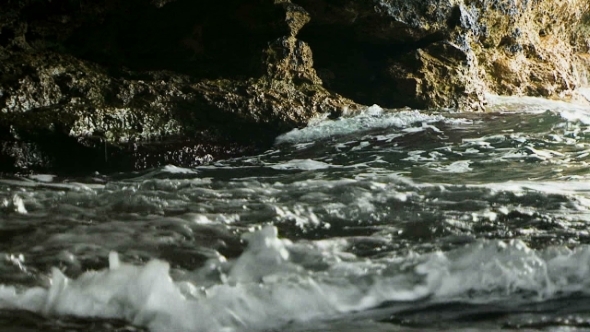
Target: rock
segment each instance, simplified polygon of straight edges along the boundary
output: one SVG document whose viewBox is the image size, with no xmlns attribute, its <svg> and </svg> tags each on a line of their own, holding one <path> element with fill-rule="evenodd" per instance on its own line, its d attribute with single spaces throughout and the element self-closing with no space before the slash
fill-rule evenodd
<svg viewBox="0 0 590 332">
<path fill-rule="evenodd" d="M 325 112 L 337 117 L 346 109 L 358 109 L 360 104 L 376 104 L 390 108 L 403 107 L 469 110 L 484 110 L 486 93 L 566 97 L 587 84 L 590 70 L 590 4 L 584 0 L 486 0 L 224 0 L 114 0 L 80 1 L 18 0 L 0 2 L 0 171 L 116 171 L 152 167 L 169 163 L 192 166 L 217 158 L 254 153 L 270 147 L 276 134 L 307 125 L 308 120 Z"/>
<path fill-rule="evenodd" d="M 473 15 L 479 15 L 479 20 L 476 29 L 472 29 L 479 42 L 476 53 L 485 72 L 484 80 L 489 90 L 499 94 L 516 95 L 532 95 L 550 97 L 556 97 L 571 93 L 577 88 L 583 85 L 585 78 L 576 74 L 576 67 L 585 67 L 580 60 L 589 51 L 588 46 L 590 39 L 588 17 L 589 3 L 585 1 L 536 1 L 521 2 L 495 1 L 495 10 L 489 11 L 481 7 L 472 9 Z"/>
<path fill-rule="evenodd" d="M 3 45 L 5 57 L 0 64 L 0 135 L 3 143 L 0 147 L 1 170 L 106 171 L 138 169 L 171 163 L 187 166 L 194 166 L 218 158 L 255 153 L 270 146 L 277 134 L 305 125 L 309 119 L 321 113 L 338 113 L 345 108 L 355 108 L 357 104 L 325 89 L 315 71 L 310 47 L 295 37 L 300 28 L 310 20 L 304 9 L 287 1 L 232 1 L 228 5 L 185 1 L 139 1 L 94 3 L 88 8 L 63 7 L 48 1 L 22 3 L 12 8 L 13 20 L 2 23 L 14 32 Z M 139 37 L 134 41 L 114 36 L 113 29 L 119 25 L 157 35 Z M 26 15 L 42 10 L 57 15 L 38 22 Z M 134 22 L 121 21 L 132 9 L 136 11 Z M 189 9 L 210 12 L 192 19 Z M 160 48 L 148 59 L 143 58 L 154 45 Z M 25 20 L 27 24 L 23 31 L 13 29 Z M 157 29 L 146 27 L 158 20 Z M 32 38 L 28 37 L 31 31 L 37 31 Z"/>
<path fill-rule="evenodd" d="M 460 46 L 447 41 L 439 41 L 410 53 L 393 61 L 388 70 L 391 80 L 396 83 L 396 90 L 400 92 L 402 98 L 398 100 L 390 99 L 392 103 L 403 104 L 408 104 L 418 108 L 449 108 L 463 110 L 481 110 L 485 99 L 483 85 L 477 78 L 473 55 L 462 50 Z"/>
<path fill-rule="evenodd" d="M 310 21 L 310 17 L 308 12 L 302 7 L 292 3 L 288 0 L 274 0 L 276 4 L 281 5 L 285 13 L 284 23 L 286 23 L 288 27 L 289 36 L 295 37 L 304 25 L 305 25 Z"/>
<path fill-rule="evenodd" d="M 576 88 L 587 84 L 587 58 L 590 42 L 590 24 L 589 3 L 585 1 L 525 1 L 503 0 L 480 1 L 460 0 L 423 0 L 417 1 L 395 0 L 293 0 L 310 12 L 311 22 L 302 29 L 299 38 L 308 42 L 314 52 L 317 70 L 329 88 L 358 102 L 366 104 L 377 103 L 384 107 L 455 108 L 462 110 L 482 110 L 485 103 L 484 93 L 561 97 L 572 93 Z"/>
<path fill-rule="evenodd" d="M 477 59 L 470 46 L 452 39 L 453 28 L 450 22 L 455 12 L 455 1 L 397 1 L 299 0 L 295 1 L 311 13 L 312 21 L 300 32 L 300 38 L 309 42 L 316 59 L 316 67 L 329 88 L 360 103 L 367 104 L 376 103 L 385 107 L 395 108 L 408 106 L 418 108 L 455 108 L 465 110 L 479 110 L 483 109 L 484 87 L 478 75 Z"/>
<path fill-rule="evenodd" d="M 312 52 L 309 46 L 304 42 L 296 39 L 295 37 L 290 36 L 280 38 L 271 43 L 264 53 L 263 63 L 266 68 L 265 72 L 268 78 L 283 80 L 288 80 L 300 83 L 306 82 L 310 84 L 321 85 L 323 81 L 318 77 L 313 64 Z"/>
</svg>

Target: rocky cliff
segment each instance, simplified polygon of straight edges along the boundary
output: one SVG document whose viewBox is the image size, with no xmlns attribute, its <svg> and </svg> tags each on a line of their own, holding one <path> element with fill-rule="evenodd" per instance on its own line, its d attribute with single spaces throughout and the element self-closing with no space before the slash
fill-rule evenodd
<svg viewBox="0 0 590 332">
<path fill-rule="evenodd" d="M 137 169 L 170 163 L 193 166 L 210 159 L 253 153 L 270 146 L 276 134 L 305 125 L 311 117 L 327 113 L 337 116 L 360 105 L 377 103 L 384 107 L 451 108 L 462 110 L 483 110 L 486 92 L 563 97 L 586 84 L 590 65 L 590 3 L 585 0 L 203 0 L 7 0 L 0 3 L 0 171 L 46 170 L 61 171 L 107 171 Z"/>
<path fill-rule="evenodd" d="M 410 106 L 420 108 L 457 108 L 463 110 L 480 110 L 485 102 L 484 92 L 512 95 L 531 95 L 549 97 L 563 97 L 579 87 L 587 84 L 588 56 L 590 44 L 590 2 L 585 0 L 405 0 L 297 0 L 310 13 L 312 20 L 300 33 L 300 38 L 308 42 L 313 49 L 317 69 L 327 86 L 335 91 L 362 103 L 376 103 L 388 107 Z"/>
</svg>

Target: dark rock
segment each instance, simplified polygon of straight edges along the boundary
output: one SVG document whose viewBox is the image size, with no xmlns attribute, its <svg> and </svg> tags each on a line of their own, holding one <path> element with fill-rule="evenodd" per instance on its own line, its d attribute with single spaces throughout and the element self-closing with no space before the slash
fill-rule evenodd
<svg viewBox="0 0 590 332">
<path fill-rule="evenodd" d="M 477 76 L 475 56 L 468 45 L 457 44 L 452 37 L 452 33 L 461 22 L 461 17 L 456 6 L 449 1 L 407 1 L 399 0 L 395 1 L 309 0 L 297 0 L 312 16 L 312 22 L 303 29 L 299 37 L 309 42 L 314 52 L 318 69 L 331 89 L 364 104 L 378 103 L 382 106 L 394 108 L 407 106 L 419 108 L 457 108 L 465 110 L 480 110 L 483 106 L 483 86 Z"/>
<path fill-rule="evenodd" d="M 572 94 L 576 88 L 587 84 L 590 65 L 590 5 L 587 1 L 527 0 L 412 0 L 101 0 L 93 1 L 7 0 L 0 3 L 0 171 L 46 170 L 59 171 L 112 171 L 151 167 L 169 163 L 192 166 L 216 158 L 253 153 L 269 147 L 278 133 L 304 126 L 313 117 L 324 112 L 336 117 L 361 104 L 379 104 L 384 107 L 451 108 L 462 110 L 482 110 L 485 103 L 484 92 L 562 97 Z"/>
<path fill-rule="evenodd" d="M 305 125 L 310 118 L 320 113 L 336 113 L 347 107 L 356 107 L 356 103 L 325 90 L 314 69 L 311 51 L 305 43 L 294 38 L 299 29 L 310 20 L 304 9 L 287 1 L 229 1 L 222 4 L 212 1 L 137 1 L 76 2 L 24 1 L 2 7 L 9 13 L 1 23 L 2 29 L 9 32 L 3 40 L 3 60 L 0 65 L 0 135 L 2 142 L 0 152 L 1 170 L 108 171 L 145 168 L 169 163 L 192 166 L 217 158 L 254 153 L 269 147 L 279 133 Z"/>
</svg>

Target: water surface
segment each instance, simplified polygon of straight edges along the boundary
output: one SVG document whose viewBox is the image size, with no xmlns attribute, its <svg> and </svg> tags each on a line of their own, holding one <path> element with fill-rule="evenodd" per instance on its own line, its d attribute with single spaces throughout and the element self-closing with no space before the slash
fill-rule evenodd
<svg viewBox="0 0 590 332">
<path fill-rule="evenodd" d="M 44 174 L 0 179 L 0 329 L 18 331 L 480 331 L 515 329 L 576 331 L 590 328 L 590 172 L 590 108 L 581 105 L 530 98 L 491 97 L 490 112 L 478 114 L 382 109 L 374 105 L 358 115 L 333 121 L 320 119 L 308 127 L 279 136 L 275 148 L 260 155 L 220 161 L 192 169 L 169 166 L 136 173 L 67 178 Z"/>
</svg>

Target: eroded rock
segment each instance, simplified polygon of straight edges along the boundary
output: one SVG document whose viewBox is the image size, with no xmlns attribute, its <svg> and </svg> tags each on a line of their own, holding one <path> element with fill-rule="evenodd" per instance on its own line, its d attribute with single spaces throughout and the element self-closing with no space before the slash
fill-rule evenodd
<svg viewBox="0 0 590 332">
<path fill-rule="evenodd" d="M 341 114 L 343 110 L 376 103 L 384 107 L 451 108 L 462 110 L 483 110 L 486 93 L 566 97 L 579 87 L 587 85 L 590 62 L 590 4 L 585 0 L 413 0 L 199 0 L 124 0 L 74 1 L 18 0 L 0 3 L 0 170 L 118 170 L 151 167 L 168 163 L 192 166 L 212 158 L 253 153 L 270 146 L 276 134 L 305 125 L 309 119 L 321 113 Z"/>
<path fill-rule="evenodd" d="M 496 1 L 492 3 L 493 10 L 486 10 L 481 4 L 478 9 L 474 3 L 472 11 L 479 16 L 476 38 L 479 42 L 476 53 L 485 72 L 484 79 L 489 90 L 499 94 L 516 95 L 532 95 L 554 97 L 570 94 L 577 88 L 584 85 L 587 78 L 579 73 L 576 68 L 585 67 L 582 59 L 589 50 L 590 35 L 588 30 L 590 2 L 575 0 L 573 1 Z"/>
<path fill-rule="evenodd" d="M 420 0 L 416 1 L 396 0 L 294 0 L 310 13 L 312 21 L 301 30 L 300 38 L 310 43 L 316 59 L 316 69 L 329 88 L 364 104 L 377 103 L 385 107 L 456 108 L 463 110 L 483 110 L 485 92 L 514 95 L 531 95 L 551 97 L 563 97 L 587 83 L 587 58 L 590 34 L 589 2 L 584 0 L 561 1 L 469 0 Z"/>
<path fill-rule="evenodd" d="M 279 133 L 305 125 L 310 118 L 320 113 L 338 113 L 344 108 L 357 106 L 354 102 L 326 90 L 313 68 L 313 57 L 309 46 L 294 36 L 309 20 L 309 15 L 303 8 L 288 1 L 231 1 L 222 5 L 212 1 L 196 2 L 182 0 L 159 2 L 137 0 L 133 2 L 99 2 L 78 8 L 48 2 L 22 2 L 10 8 L 13 18 L 3 22 L 3 27 L 13 32 L 2 46 L 4 58 L 0 65 L 0 137 L 3 141 L 0 152 L 2 170 L 110 170 L 137 169 L 171 163 L 192 167 L 210 159 L 245 154 L 268 148 Z M 44 20 L 35 15 L 42 10 L 48 11 L 49 18 Z M 13 29 L 23 22 L 27 25 L 22 31 Z M 121 27 L 132 29 L 132 33 L 114 30 Z M 135 14 L 128 20 L 123 15 L 131 14 Z"/>
</svg>

